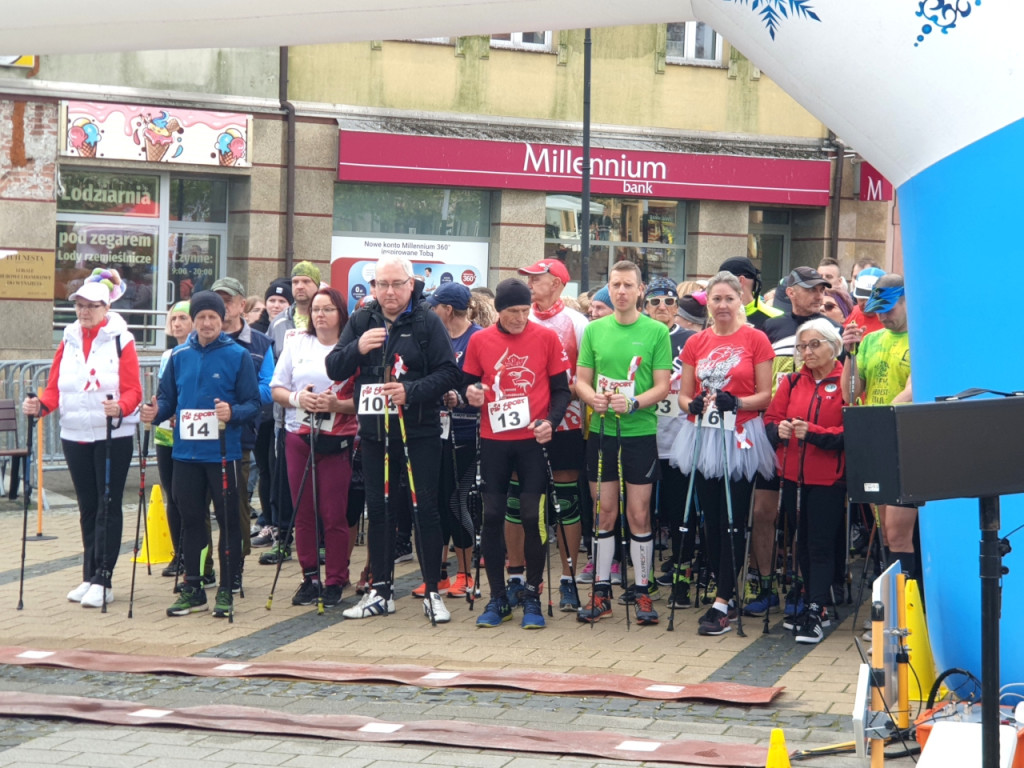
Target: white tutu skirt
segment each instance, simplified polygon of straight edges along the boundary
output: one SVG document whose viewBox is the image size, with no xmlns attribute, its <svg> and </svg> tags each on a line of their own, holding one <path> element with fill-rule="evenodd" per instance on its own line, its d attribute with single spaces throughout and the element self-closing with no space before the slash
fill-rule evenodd
<svg viewBox="0 0 1024 768">
<path fill-rule="evenodd" d="M 758 416 L 737 427 L 737 432 L 724 432 L 727 447 L 729 474 L 732 480 L 743 478 L 751 480 L 758 471 L 767 480 L 775 475 L 776 454 L 767 437 L 762 419 Z M 723 433 L 721 427 L 700 427 L 700 442 L 697 468 L 706 478 L 720 478 L 724 476 L 725 468 L 722 443 Z M 683 424 L 672 445 L 669 457 L 670 464 L 687 475 L 692 469 L 698 430 L 696 424 L 684 419 Z"/>
</svg>

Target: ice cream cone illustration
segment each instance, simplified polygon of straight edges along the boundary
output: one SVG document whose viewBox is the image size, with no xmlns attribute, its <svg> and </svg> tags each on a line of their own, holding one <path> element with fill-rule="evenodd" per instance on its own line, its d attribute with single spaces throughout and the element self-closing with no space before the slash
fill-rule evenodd
<svg viewBox="0 0 1024 768">
<path fill-rule="evenodd" d="M 149 162 L 158 162 L 162 160 L 170 148 L 173 141 L 173 134 L 181 131 L 182 127 L 177 119 L 169 116 L 167 112 L 163 111 L 160 116 L 147 122 L 143 131 L 145 142 L 147 158 Z"/>
<path fill-rule="evenodd" d="M 76 118 L 69 130 L 68 141 L 69 145 L 76 150 L 79 156 L 89 158 L 95 157 L 98 143 L 101 138 L 98 127 L 92 119 L 87 117 Z"/>
<path fill-rule="evenodd" d="M 237 162 L 245 157 L 246 143 L 240 132 L 234 128 L 229 128 L 218 136 L 216 146 L 219 163 L 223 167 L 234 166 Z"/>
</svg>

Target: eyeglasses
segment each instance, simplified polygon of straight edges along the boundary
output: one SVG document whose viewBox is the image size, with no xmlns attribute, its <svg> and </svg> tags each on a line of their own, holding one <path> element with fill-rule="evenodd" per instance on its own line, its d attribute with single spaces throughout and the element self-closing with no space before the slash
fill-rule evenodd
<svg viewBox="0 0 1024 768">
<path fill-rule="evenodd" d="M 827 302 L 823 304 L 823 309 L 826 311 L 832 311 L 838 308 L 838 304 L 831 302 Z"/>
<path fill-rule="evenodd" d="M 337 313 L 338 309 L 333 306 L 328 307 L 316 307 L 311 309 L 311 315 L 324 314 L 324 315 Z"/>
<path fill-rule="evenodd" d="M 96 310 L 107 306 L 101 303 L 93 303 L 89 304 L 75 303 L 74 307 L 76 312 Z"/>
<path fill-rule="evenodd" d="M 387 291 L 391 289 L 397 290 L 408 283 L 413 278 L 406 278 L 405 280 L 389 282 L 386 282 L 377 280 L 375 283 L 375 288 L 379 291 Z"/>
<path fill-rule="evenodd" d="M 660 306 L 663 300 L 666 306 L 671 307 L 676 305 L 677 301 L 676 297 L 654 297 L 646 299 L 646 303 L 656 307 Z"/>
<path fill-rule="evenodd" d="M 827 343 L 823 340 L 819 339 L 811 339 L 809 342 L 795 345 L 795 351 L 802 353 L 808 349 L 808 348 L 813 351 L 818 349 L 821 345 Z"/>
</svg>

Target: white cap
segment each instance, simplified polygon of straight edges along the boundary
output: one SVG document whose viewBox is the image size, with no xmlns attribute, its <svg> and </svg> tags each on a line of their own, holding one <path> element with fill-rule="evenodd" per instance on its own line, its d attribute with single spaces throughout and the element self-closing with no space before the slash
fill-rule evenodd
<svg viewBox="0 0 1024 768">
<path fill-rule="evenodd" d="M 69 296 L 69 300 L 73 301 L 77 298 L 87 301 L 96 302 L 101 302 L 109 307 L 111 301 L 109 288 L 102 282 L 89 281 L 84 283 L 77 291 Z"/>
</svg>

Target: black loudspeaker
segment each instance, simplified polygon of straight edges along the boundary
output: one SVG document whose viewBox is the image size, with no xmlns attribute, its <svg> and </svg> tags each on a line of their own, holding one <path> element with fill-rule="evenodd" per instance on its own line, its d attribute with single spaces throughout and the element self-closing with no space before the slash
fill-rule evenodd
<svg viewBox="0 0 1024 768">
<path fill-rule="evenodd" d="M 1024 492 L 1024 397 L 1017 396 L 994 399 L 967 400 L 888 406 L 844 407 L 844 423 L 848 494 L 852 502 L 902 505 L 949 498 L 982 498 Z"/>
</svg>

